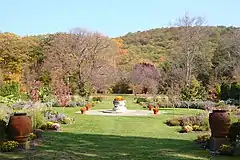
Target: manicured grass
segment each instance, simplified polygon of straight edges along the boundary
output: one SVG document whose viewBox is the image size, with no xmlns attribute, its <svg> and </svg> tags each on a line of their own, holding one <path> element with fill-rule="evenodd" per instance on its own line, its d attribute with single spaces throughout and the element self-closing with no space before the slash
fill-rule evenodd
<svg viewBox="0 0 240 160">
<path fill-rule="evenodd" d="M 157 116 L 143 117 L 124 117 L 102 116 L 79 115 L 74 113 L 80 109 L 78 108 L 54 108 L 56 110 L 62 112 L 75 118 L 76 122 L 70 125 L 62 125 L 63 131 L 59 133 L 51 132 L 45 132 L 43 141 L 39 145 L 34 151 L 29 151 L 25 153 L 13 153 L 0 155 L 0 159 L 6 159 L 23 158 L 24 160 L 31 159 L 37 159 L 50 160 L 54 159 L 69 160 L 83 159 L 90 160 L 99 160 L 104 159 L 115 160 L 119 159 L 126 160 L 132 159 L 141 160 L 151 159 L 170 160 L 225 160 L 223 159 L 236 160 L 240 157 L 216 157 L 212 156 L 206 151 L 199 148 L 195 145 L 193 141 L 199 133 L 187 133 L 189 134 L 178 133 L 179 127 L 167 127 L 164 123 L 167 119 L 176 116 L 196 114 L 202 112 L 201 110 L 184 109 L 161 109 L 160 112 L 164 110 L 167 114 L 161 114 Z M 110 109 L 114 106 L 112 104 L 113 96 L 105 97 L 104 101 L 92 109 Z M 129 96 L 123 96 L 127 98 L 127 105 L 128 109 L 143 109 L 142 107 L 133 103 L 133 97 Z"/>
</svg>

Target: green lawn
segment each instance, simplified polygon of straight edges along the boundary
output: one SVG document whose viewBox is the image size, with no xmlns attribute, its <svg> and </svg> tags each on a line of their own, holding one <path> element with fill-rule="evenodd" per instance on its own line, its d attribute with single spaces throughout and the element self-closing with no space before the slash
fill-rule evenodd
<svg viewBox="0 0 240 160">
<path fill-rule="evenodd" d="M 1 154 L 0 159 L 12 159 L 17 158 L 25 160 L 35 160 L 33 159 L 42 160 L 79 160 L 83 159 L 90 160 L 99 160 L 103 159 L 116 160 L 118 159 L 127 160 L 133 159 L 134 160 L 158 159 L 163 160 L 211 160 L 236 160 L 240 157 L 225 157 L 219 156 L 215 157 L 210 155 L 207 151 L 201 149 L 196 146 L 193 141 L 197 135 L 196 133 L 191 133 L 185 134 L 177 132 L 180 127 L 169 127 L 164 124 L 165 120 L 174 116 L 188 115 L 202 112 L 201 110 L 175 109 L 161 109 L 168 113 L 153 117 L 123 117 L 101 116 L 80 115 L 73 113 L 79 110 L 79 108 L 64 108 L 64 113 L 76 118 L 76 123 L 69 125 L 62 125 L 63 132 L 45 132 L 43 140 L 35 150 L 24 153 L 15 153 Z M 112 102 L 113 96 L 105 97 L 103 102 L 97 105 L 94 109 L 109 109 L 113 107 Z M 127 107 L 130 109 L 142 109 L 141 107 L 133 103 L 133 97 L 127 95 Z M 62 108 L 54 108 L 62 113 Z"/>
</svg>

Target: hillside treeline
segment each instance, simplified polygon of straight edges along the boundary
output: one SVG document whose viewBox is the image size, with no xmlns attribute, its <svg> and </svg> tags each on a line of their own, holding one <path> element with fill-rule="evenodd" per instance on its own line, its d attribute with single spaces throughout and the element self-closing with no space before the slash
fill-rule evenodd
<svg viewBox="0 0 240 160">
<path fill-rule="evenodd" d="M 19 36 L 13 33 L 4 32 L 0 34 L 0 84 L 4 89 L 4 86 L 18 85 L 22 92 L 28 92 L 39 82 L 44 86 L 55 93 L 62 94 L 78 94 L 84 96 L 95 92 L 106 93 L 146 93 L 174 95 L 188 100 L 209 98 L 209 93 L 214 93 L 215 98 L 219 98 L 221 86 L 231 85 L 235 90 L 236 94 L 240 94 L 240 90 L 238 90 L 240 79 L 240 28 L 220 26 L 215 27 L 204 25 L 204 21 L 199 17 L 190 17 L 186 15 L 178 20 L 173 27 L 154 29 L 133 33 L 129 33 L 121 37 L 111 38 L 104 36 L 99 33 L 76 28 L 69 32 L 30 36 Z"/>
</svg>

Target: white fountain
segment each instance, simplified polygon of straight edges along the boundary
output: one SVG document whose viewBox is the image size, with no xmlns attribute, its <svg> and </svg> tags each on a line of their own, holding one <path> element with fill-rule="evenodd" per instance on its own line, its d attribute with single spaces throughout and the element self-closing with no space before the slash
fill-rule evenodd
<svg viewBox="0 0 240 160">
<path fill-rule="evenodd" d="M 126 112 L 127 111 L 126 104 L 126 100 L 114 100 L 113 103 L 114 106 L 113 111 L 120 113 Z"/>
<path fill-rule="evenodd" d="M 94 109 L 86 112 L 85 114 L 90 115 L 94 115 L 111 116 L 152 116 L 153 114 L 153 112 L 148 110 L 128 110 L 126 106 L 126 101 L 123 97 L 119 96 L 117 96 L 112 102 L 114 106 L 113 108 L 108 110 L 104 110 L 100 109 L 101 110 Z M 81 113 L 79 111 L 75 113 Z M 162 114 L 165 111 L 161 111 Z"/>
<path fill-rule="evenodd" d="M 106 110 L 102 112 L 106 113 L 124 113 L 128 111 L 126 107 L 126 100 L 125 100 L 120 96 L 116 97 L 113 101 L 113 104 L 114 106 L 112 110 Z"/>
</svg>

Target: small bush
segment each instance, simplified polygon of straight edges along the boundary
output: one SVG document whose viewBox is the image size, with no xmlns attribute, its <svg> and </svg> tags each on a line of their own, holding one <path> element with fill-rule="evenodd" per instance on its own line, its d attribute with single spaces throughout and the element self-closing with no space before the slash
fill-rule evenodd
<svg viewBox="0 0 240 160">
<path fill-rule="evenodd" d="M 228 100 L 230 98 L 230 94 L 231 86 L 230 84 L 222 83 L 221 88 L 220 86 L 221 91 L 220 96 L 221 100 Z"/>
<path fill-rule="evenodd" d="M 208 116 L 204 114 L 199 114 L 201 115 L 190 116 L 180 117 L 167 120 L 166 123 L 169 126 L 183 126 L 181 127 L 188 126 L 192 126 L 194 132 L 195 131 L 208 131 L 209 129 Z"/>
<path fill-rule="evenodd" d="M 240 135 L 238 135 L 235 142 L 233 142 L 234 151 L 234 155 L 239 156 L 240 154 Z"/>
<path fill-rule="evenodd" d="M 2 142 L 0 145 L 0 150 L 3 152 L 7 152 L 11 151 L 17 147 L 18 147 L 19 143 L 15 141 L 5 141 L 7 142 Z"/>
<path fill-rule="evenodd" d="M 136 99 L 136 103 L 138 104 L 142 102 L 148 102 L 147 98 L 141 97 L 140 97 Z"/>
<path fill-rule="evenodd" d="M 45 111 L 44 112 L 44 116 L 47 121 L 56 123 L 69 124 L 73 123 L 75 120 L 74 118 L 71 118 L 61 113 L 56 112 L 51 110 L 47 110 Z"/>
<path fill-rule="evenodd" d="M 232 123 L 230 127 L 228 136 L 231 142 L 235 142 L 237 138 L 237 136 L 240 136 L 240 122 L 234 122 L 236 123 Z"/>
<path fill-rule="evenodd" d="M 193 127 L 192 125 L 193 131 L 202 131 L 202 128 L 201 127 L 197 125 L 193 125 Z"/>
<path fill-rule="evenodd" d="M 70 101 L 66 107 L 79 107 L 86 106 L 84 105 L 88 102 L 82 102 L 74 101 Z"/>
<path fill-rule="evenodd" d="M 208 134 L 204 134 L 206 135 L 199 135 L 196 140 L 196 142 L 200 143 L 204 143 L 208 141 L 209 141 L 211 136 Z"/>
<path fill-rule="evenodd" d="M 189 86 L 187 87 L 182 88 L 181 92 L 181 96 L 182 100 L 192 101 L 197 100 L 205 99 L 206 97 L 206 93 L 205 89 L 202 85 L 198 80 L 194 78 L 191 82 Z"/>
<path fill-rule="evenodd" d="M 32 125 L 33 129 L 37 129 L 41 128 L 42 125 L 46 123 L 46 119 L 43 114 L 42 112 L 37 109 L 33 109 L 35 110 L 29 112 L 28 114 L 30 115 L 32 121 Z"/>
<path fill-rule="evenodd" d="M 41 86 L 43 87 L 39 88 L 39 97 L 42 103 L 43 102 L 47 102 L 49 99 L 52 93 L 50 87 L 48 86 Z"/>
<path fill-rule="evenodd" d="M 240 83 L 238 82 L 234 82 L 230 84 L 224 83 L 221 85 L 221 91 L 220 96 L 221 100 L 227 101 L 227 100 L 231 99 L 231 103 L 229 104 L 233 104 L 238 105 L 240 104 L 239 100 L 240 94 Z"/>
<path fill-rule="evenodd" d="M 48 124 L 44 124 L 39 128 L 42 130 L 46 130 L 48 126 L 46 125 Z"/>
<path fill-rule="evenodd" d="M 102 102 L 103 98 L 104 97 L 98 96 L 97 97 L 93 97 L 92 100 L 94 102 Z"/>
<path fill-rule="evenodd" d="M 139 105 L 144 107 L 145 106 L 146 107 L 147 106 L 146 102 L 139 102 Z"/>
<path fill-rule="evenodd" d="M 197 116 L 192 116 L 180 117 L 179 120 L 181 126 L 192 125 L 190 126 L 196 125 L 200 126 L 202 123 L 202 121 L 204 117 L 203 115 L 195 115 Z"/>
<path fill-rule="evenodd" d="M 219 149 L 220 154 L 223 155 L 233 155 L 234 149 L 235 148 L 231 145 L 226 144 L 222 144 Z"/>
<path fill-rule="evenodd" d="M 180 122 L 176 117 L 175 119 L 171 119 L 166 121 L 166 124 L 169 126 L 180 126 Z"/>
<path fill-rule="evenodd" d="M 174 106 L 174 105 L 169 99 L 167 96 L 161 96 L 157 97 L 157 103 L 160 109 L 161 108 L 173 108 Z"/>
<path fill-rule="evenodd" d="M 70 102 L 68 103 L 67 107 L 81 107 L 85 105 L 87 103 L 86 98 L 76 95 L 73 95 Z M 89 97 L 89 100 L 92 100 L 92 97 Z"/>
<path fill-rule="evenodd" d="M 46 127 L 47 125 L 47 129 L 49 128 L 53 128 L 52 127 L 54 123 L 52 122 L 47 122 Z"/>
<path fill-rule="evenodd" d="M 182 130 L 181 128 L 180 133 L 188 133 L 193 131 L 193 130 L 192 126 L 188 125 L 186 126 L 182 126 Z"/>
<path fill-rule="evenodd" d="M 37 138 L 36 134 L 32 133 L 30 133 L 30 139 L 33 140 Z"/>
<path fill-rule="evenodd" d="M 12 96 L 14 95 L 10 95 L 8 96 L 4 96 L 6 97 L 0 96 L 0 103 L 6 104 L 6 105 L 10 106 L 16 102 L 16 97 Z"/>
<path fill-rule="evenodd" d="M 59 123 L 47 122 L 47 125 L 46 123 L 47 128 L 45 129 L 54 130 L 58 130 L 56 131 L 60 130 L 60 124 Z"/>
<path fill-rule="evenodd" d="M 234 82 L 231 84 L 230 97 L 230 98 L 235 100 L 239 100 L 240 94 L 240 83 Z"/>
<path fill-rule="evenodd" d="M 187 108 L 196 109 L 200 109 L 204 110 L 209 108 L 214 107 L 217 105 L 215 102 L 207 101 L 191 101 L 193 102 L 189 101 L 182 101 L 174 104 L 175 108 Z"/>
<path fill-rule="evenodd" d="M 204 134 L 206 135 L 199 135 L 195 141 L 197 144 L 201 145 L 202 148 L 209 148 L 210 141 L 210 137 L 212 137 L 208 134 Z"/>
<path fill-rule="evenodd" d="M 15 82 L 7 82 L 0 86 L 0 96 L 4 96 L 3 97 L 12 95 L 16 97 L 19 97 L 20 91 L 20 87 L 19 83 Z"/>
</svg>

